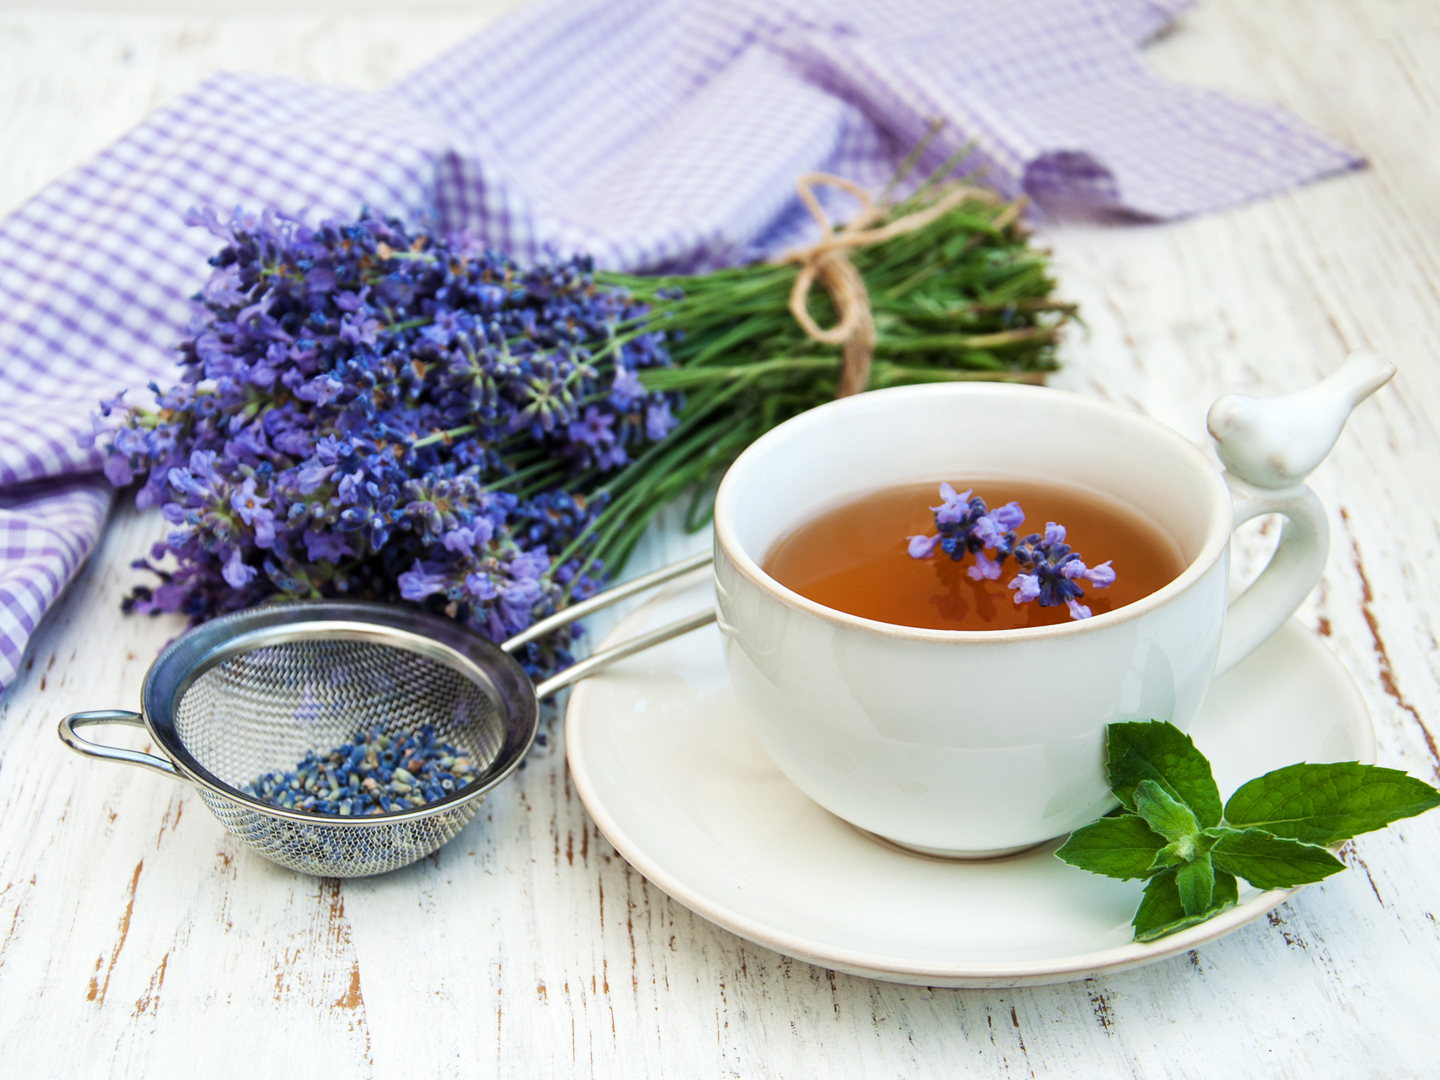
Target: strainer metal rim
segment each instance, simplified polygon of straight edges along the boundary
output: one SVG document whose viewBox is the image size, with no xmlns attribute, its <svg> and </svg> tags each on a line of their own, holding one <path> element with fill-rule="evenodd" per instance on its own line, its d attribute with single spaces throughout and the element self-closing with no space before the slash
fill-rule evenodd
<svg viewBox="0 0 1440 1080">
<path fill-rule="evenodd" d="M 393 605 L 366 601 L 304 600 L 273 603 L 221 616 L 184 633 L 165 648 L 146 673 L 141 692 L 141 715 L 146 731 L 185 780 L 269 816 L 311 825 L 349 829 L 379 828 L 423 819 L 451 811 L 483 796 L 508 778 L 522 764 L 538 733 L 539 704 L 533 684 L 519 663 L 494 643 L 454 621 Z M 174 731 L 175 710 L 187 689 L 209 670 L 235 655 L 257 648 L 302 640 L 362 640 L 403 648 L 444 664 L 482 686 L 509 718 L 501 750 L 481 778 L 442 799 L 411 809 L 351 818 L 279 807 L 246 794 L 222 781 L 194 758 Z"/>
</svg>

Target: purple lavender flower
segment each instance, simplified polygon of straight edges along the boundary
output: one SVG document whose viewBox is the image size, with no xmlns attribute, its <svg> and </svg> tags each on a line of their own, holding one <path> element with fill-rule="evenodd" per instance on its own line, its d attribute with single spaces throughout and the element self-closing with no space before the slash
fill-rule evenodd
<svg viewBox="0 0 1440 1080">
<path fill-rule="evenodd" d="M 77 445 L 84 449 L 89 449 L 94 447 L 97 438 L 102 435 L 108 435 L 112 433 L 111 425 L 98 414 L 90 414 L 91 430 L 78 432 L 76 438 Z"/>
<path fill-rule="evenodd" d="M 337 467 L 333 464 L 323 464 L 316 463 L 303 466 L 299 469 L 297 477 L 297 489 L 300 494 L 307 495 L 314 493 L 321 486 L 329 480 Z"/>
<path fill-rule="evenodd" d="M 615 421 L 614 415 L 602 413 L 595 405 L 587 409 L 583 419 L 570 423 L 568 433 L 572 441 L 598 448 L 615 441 L 615 436 L 611 429 Z"/>
<path fill-rule="evenodd" d="M 644 399 L 647 391 L 637 375 L 626 367 L 617 367 L 611 389 L 609 400 L 614 407 L 627 412 Z"/>
<path fill-rule="evenodd" d="M 121 454 L 113 454 L 106 458 L 103 468 L 104 476 L 116 487 L 125 487 L 132 483 L 136 477 L 127 457 Z"/>
<path fill-rule="evenodd" d="M 669 401 L 662 398 L 647 405 L 645 415 L 645 428 L 647 437 L 652 441 L 661 441 L 678 423 L 672 415 Z"/>
<path fill-rule="evenodd" d="M 509 567 L 510 574 L 517 580 L 539 580 L 550 567 L 550 559 L 545 548 L 541 548 L 521 553 L 511 560 Z"/>
<path fill-rule="evenodd" d="M 223 479 L 217 468 L 217 454 L 213 451 L 197 449 L 190 454 L 188 461 L 188 471 L 193 478 L 204 486 L 205 490 L 210 491 Z"/>
<path fill-rule="evenodd" d="M 967 570 L 967 576 L 972 580 L 997 580 L 1001 573 L 1001 562 L 990 558 L 983 549 L 974 552 L 976 563 Z M 994 547 L 993 543 L 988 546 Z"/>
<path fill-rule="evenodd" d="M 1024 514 L 1017 502 L 1012 502 L 1003 506 L 986 512 L 976 519 L 973 527 L 974 535 L 982 541 L 984 547 L 999 547 L 1005 540 L 1006 534 L 1014 531 L 1024 521 Z"/>
<path fill-rule="evenodd" d="M 1062 566 L 1062 572 L 1066 578 L 1073 579 L 1082 578 L 1099 588 L 1106 588 L 1115 581 L 1116 575 L 1109 560 L 1092 568 L 1087 568 L 1078 557 Z"/>
<path fill-rule="evenodd" d="M 268 499 L 257 495 L 255 478 L 253 475 L 246 478 L 240 488 L 233 493 L 230 500 L 232 506 L 247 525 L 252 524 L 255 514 L 267 505 Z"/>
<path fill-rule="evenodd" d="M 245 301 L 245 295 L 238 265 L 221 268 L 211 277 L 202 290 L 203 299 L 209 305 L 220 307 L 227 307 L 243 305 Z"/>
<path fill-rule="evenodd" d="M 273 512 L 268 509 L 261 508 L 256 510 L 253 515 L 252 524 L 255 543 L 258 548 L 269 549 L 274 545 L 276 534 Z"/>
<path fill-rule="evenodd" d="M 334 299 L 335 307 L 343 312 L 351 314 L 364 310 L 370 291 L 370 287 L 366 286 L 357 292 L 350 290 L 345 290 L 338 292 Z"/>
<path fill-rule="evenodd" d="M 630 460 L 623 445 L 616 443 L 602 449 L 596 459 L 598 468 L 603 472 L 624 465 Z"/>
<path fill-rule="evenodd" d="M 338 276 L 333 268 L 321 266 L 316 266 L 307 271 L 305 275 L 305 285 L 311 290 L 317 292 L 327 292 L 333 290 L 338 283 Z"/>
<path fill-rule="evenodd" d="M 938 534 L 934 536 L 916 535 L 907 538 L 908 546 L 907 550 L 911 558 L 922 559 L 931 557 L 939 546 L 943 536 Z"/>
<path fill-rule="evenodd" d="M 501 584 L 496 587 L 498 598 L 497 608 L 501 623 L 507 636 L 520 632 L 528 628 L 534 620 L 533 609 L 542 594 L 542 585 L 537 579 L 520 579 L 507 584 Z"/>
<path fill-rule="evenodd" d="M 1008 587 L 1015 591 L 1014 602 L 1018 603 L 1034 601 L 1040 596 L 1040 578 L 1034 574 L 1019 574 L 1012 579 Z"/>
<path fill-rule="evenodd" d="M 240 516 L 243 522 L 252 528 L 256 545 L 262 548 L 268 548 L 273 544 L 275 536 L 274 513 L 268 507 L 268 499 L 257 494 L 255 476 L 251 475 L 245 479 L 240 488 L 231 495 L 230 502 L 232 507 Z M 184 470 L 170 470 L 187 475 Z"/>
<path fill-rule="evenodd" d="M 1016 529 L 1024 520 L 1025 514 L 1016 500 L 988 512 L 988 516 L 995 521 L 1001 530 L 1006 531 Z"/>
<path fill-rule="evenodd" d="M 381 327 L 379 320 L 362 316 L 348 315 L 342 318 L 339 334 L 340 339 L 354 345 L 374 346 L 377 342 L 377 335 Z"/>
<path fill-rule="evenodd" d="M 344 383 L 330 375 L 322 375 L 305 382 L 294 380 L 295 384 L 292 388 L 296 397 L 320 407 L 325 406 L 341 397 L 346 388 Z"/>
<path fill-rule="evenodd" d="M 354 555 L 354 551 L 350 548 L 344 535 L 328 532 L 317 532 L 312 529 L 306 529 L 303 535 L 309 561 L 316 562 L 323 560 L 336 561 L 347 555 Z"/>
<path fill-rule="evenodd" d="M 474 572 L 466 575 L 465 580 L 465 588 L 473 597 L 482 602 L 494 599 L 499 596 L 490 574 L 483 572 Z"/>
<path fill-rule="evenodd" d="M 401 597 L 405 599 L 418 602 L 436 593 L 444 591 L 447 583 L 446 575 L 427 569 L 417 558 L 412 570 L 399 574 L 397 580 Z"/>
<path fill-rule="evenodd" d="M 478 518 L 469 526 L 462 526 L 451 530 L 442 536 L 442 543 L 446 550 L 474 557 L 476 547 L 483 548 L 493 534 L 493 526 L 487 518 Z"/>
<path fill-rule="evenodd" d="M 232 550 L 230 556 L 225 560 L 222 573 L 224 579 L 232 588 L 240 589 L 247 585 L 256 576 L 257 571 L 243 562 L 241 550 L 237 547 Z"/>
<path fill-rule="evenodd" d="M 935 513 L 936 526 L 955 525 L 961 523 L 969 511 L 969 505 L 973 490 L 972 488 L 958 494 L 954 487 L 947 482 L 942 482 L 938 488 L 942 501 L 941 506 L 931 507 Z"/>
<path fill-rule="evenodd" d="M 334 498 L 338 505 L 354 505 L 360 502 L 365 493 L 362 486 L 365 480 L 365 473 L 363 469 L 358 469 L 354 472 L 344 475 L 339 480 Z"/>
<path fill-rule="evenodd" d="M 1066 605 L 1073 619 L 1091 618 L 1091 609 L 1080 602 L 1085 594 L 1077 581 L 1084 581 L 1098 588 L 1107 588 L 1117 577 L 1110 560 L 1090 569 L 1066 543 L 1066 529 L 1058 523 L 1048 521 L 1044 534 L 1032 534 L 1020 540 L 1015 529 L 1025 520 L 1020 504 L 1013 501 L 992 511 L 970 490 L 959 492 L 949 483 L 940 484 L 941 504 L 932 508 L 938 533 L 933 536 L 918 535 L 907 538 L 907 551 L 912 558 L 930 558 L 939 549 L 956 562 L 973 553 L 975 563 L 966 570 L 971 581 L 999 580 L 1005 560 L 1013 556 L 1020 570 L 1008 584 L 1016 604 L 1037 601 L 1041 607 Z"/>
</svg>

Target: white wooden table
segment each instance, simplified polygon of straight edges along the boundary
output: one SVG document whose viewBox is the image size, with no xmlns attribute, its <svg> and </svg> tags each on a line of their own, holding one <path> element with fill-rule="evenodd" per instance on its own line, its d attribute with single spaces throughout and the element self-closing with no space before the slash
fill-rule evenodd
<svg viewBox="0 0 1440 1080">
<path fill-rule="evenodd" d="M 0 1075 L 161 1077 L 566 1076 L 1440 1076 L 1440 813 L 1361 838 L 1346 853 L 1352 869 L 1202 951 L 1121 975 L 1016 992 L 930 990 L 847 977 L 773 954 L 709 925 L 645 882 L 599 836 L 568 782 L 557 718 L 523 770 L 439 856 L 378 880 L 319 881 L 286 873 L 235 845 L 190 791 L 148 773 L 81 761 L 55 740 L 55 721 L 69 710 L 134 704 L 145 668 L 179 623 L 121 616 L 118 602 L 136 576 L 126 565 L 164 528 L 157 517 L 118 512 L 98 553 L 34 636 L 21 678 L 0 698 Z M 1240 209 L 1170 226 L 1048 228 L 1064 293 L 1081 303 L 1090 331 L 1069 341 L 1057 385 L 1124 403 L 1202 440 L 1207 403 L 1222 391 L 1277 392 L 1309 384 L 1358 346 L 1374 347 L 1399 364 L 1399 378 L 1360 411 L 1313 484 L 1333 511 L 1334 544 L 1323 583 L 1301 612 L 1359 682 L 1375 719 L 1382 763 L 1440 779 L 1440 499 L 1440 365 L 1440 38 L 1435 7 L 1417 0 L 1207 0 L 1150 53 L 1165 74 L 1281 101 L 1369 154 L 1372 169 Z M 212 70 L 230 67 L 376 87 L 482 26 L 510 0 L 430 0 L 401 13 L 379 0 L 67 0 L 31 6 L 0 0 L 0 212 Z M 644 569 L 705 541 L 668 530 L 653 535 L 632 568 Z M 1257 566 L 1268 539 L 1253 529 L 1240 542 L 1241 565 Z"/>
</svg>

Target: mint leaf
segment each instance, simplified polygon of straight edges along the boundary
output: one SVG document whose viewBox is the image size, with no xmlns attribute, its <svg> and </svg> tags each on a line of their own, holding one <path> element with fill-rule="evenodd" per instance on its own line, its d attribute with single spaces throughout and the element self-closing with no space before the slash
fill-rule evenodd
<svg viewBox="0 0 1440 1080">
<path fill-rule="evenodd" d="M 1149 878 L 1143 899 L 1132 923 L 1136 941 L 1150 941 L 1197 924 L 1238 903 L 1238 876 L 1261 889 L 1289 888 L 1322 880 L 1345 866 L 1323 847 L 1440 806 L 1440 791 L 1399 771 L 1354 763 L 1289 766 L 1246 783 L 1223 808 L 1209 763 L 1187 735 L 1167 722 L 1151 721 L 1107 725 L 1107 767 L 1111 788 L 1124 807 L 1073 833 L 1057 854 L 1071 865 L 1116 878 Z"/>
<path fill-rule="evenodd" d="M 1119 817 L 1105 817 L 1074 831 L 1055 855 L 1070 864 L 1097 874 L 1121 879 L 1142 878 L 1149 876 L 1157 852 L 1166 845 L 1164 838 L 1153 832 L 1143 819 L 1129 814 Z"/>
<path fill-rule="evenodd" d="M 1107 728 L 1108 771 L 1111 788 L 1125 806 L 1134 810 L 1134 789 L 1143 780 L 1154 780 L 1173 798 L 1190 806 L 1203 829 L 1218 825 L 1221 819 L 1221 799 L 1207 759 L 1195 748 L 1192 739 L 1171 724 L 1159 721 L 1112 723 Z"/>
<path fill-rule="evenodd" d="M 1143 897 L 1132 921 L 1136 940 L 1148 940 L 1148 937 L 1142 937 L 1162 928 L 1167 927 L 1186 918 L 1176 883 L 1176 871 L 1167 871 L 1150 879 L 1145 888 Z"/>
<path fill-rule="evenodd" d="M 1238 883 L 1232 875 L 1221 872 L 1215 874 L 1211 905 L 1199 915 L 1187 915 L 1181 900 L 1175 871 L 1154 876 L 1147 885 L 1143 899 L 1132 922 L 1136 942 L 1151 941 L 1201 923 L 1238 903 Z"/>
<path fill-rule="evenodd" d="M 1224 829 L 1210 852 L 1215 868 L 1240 876 L 1257 888 L 1268 889 L 1289 888 L 1322 880 L 1346 866 L 1324 848 L 1289 839 L 1278 838 L 1258 829 L 1239 831 Z"/>
<path fill-rule="evenodd" d="M 1328 764 L 1298 764 L 1270 772 L 1241 786 L 1224 808 L 1226 822 L 1240 829 L 1257 828 L 1273 835 L 1326 846 L 1424 812 L 1440 804 L 1440 791 L 1399 770 L 1355 763 Z"/>
<path fill-rule="evenodd" d="M 1179 867 L 1176 873 L 1177 892 L 1186 916 L 1203 915 L 1211 905 L 1215 882 L 1215 875 L 1211 857 L 1204 856 Z"/>
<path fill-rule="evenodd" d="M 1157 781 L 1147 779 L 1139 782 L 1134 789 L 1133 796 L 1136 813 L 1155 831 L 1171 842 L 1193 841 L 1200 831 L 1196 816 L 1189 807 L 1173 798 Z M 1193 845 L 1188 849 L 1181 847 L 1181 854 L 1188 861 L 1193 855 Z"/>
</svg>

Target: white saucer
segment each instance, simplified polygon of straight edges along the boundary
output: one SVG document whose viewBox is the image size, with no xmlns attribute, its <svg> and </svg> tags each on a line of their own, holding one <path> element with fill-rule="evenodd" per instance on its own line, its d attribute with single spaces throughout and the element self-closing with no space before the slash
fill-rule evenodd
<svg viewBox="0 0 1440 1080">
<path fill-rule="evenodd" d="M 993 862 L 956 863 L 904 852 L 853 828 L 809 800 L 780 773 L 752 734 L 730 690 L 718 631 L 710 626 L 618 664 L 574 689 L 566 717 L 567 756 L 578 791 L 595 822 L 614 847 L 651 882 L 701 916 L 753 942 L 824 967 L 889 981 L 944 987 L 998 987 L 1062 982 L 1143 964 L 1194 948 L 1244 925 L 1281 903 L 1289 893 L 1242 888 L 1239 907 L 1197 927 L 1149 944 L 1135 944 L 1129 924 L 1141 894 L 1142 883 L 1114 881 L 1065 865 L 1052 856 L 1059 841 Z M 1302 761 L 1376 760 L 1373 728 L 1363 700 L 1348 674 L 1314 634 L 1292 620 L 1256 653 L 1216 683 L 1191 735 L 1210 760 L 1223 795 L 1269 769 Z M 709 579 L 659 596 L 623 621 L 606 641 L 619 640 L 714 603 Z"/>
</svg>

